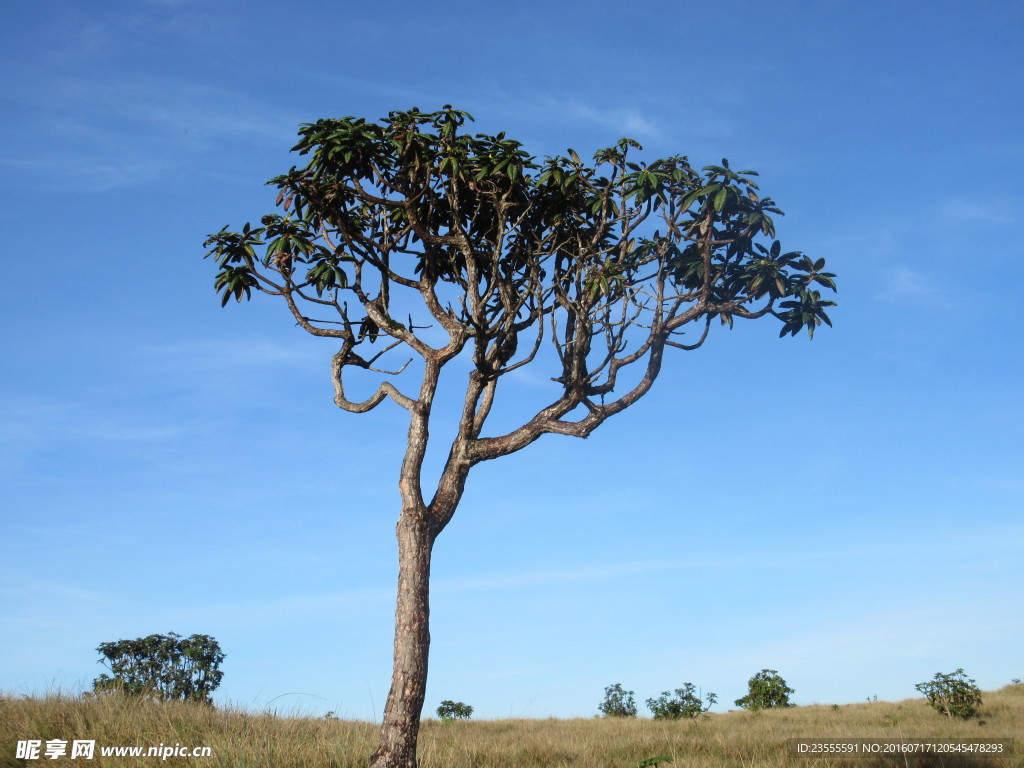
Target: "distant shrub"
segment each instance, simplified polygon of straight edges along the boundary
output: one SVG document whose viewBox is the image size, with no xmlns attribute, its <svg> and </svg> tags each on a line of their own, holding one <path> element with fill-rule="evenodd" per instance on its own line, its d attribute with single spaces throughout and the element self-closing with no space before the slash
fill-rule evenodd
<svg viewBox="0 0 1024 768">
<path fill-rule="evenodd" d="M 637 711 L 633 691 L 624 691 L 620 683 L 605 687 L 605 697 L 598 707 L 601 714 L 606 717 L 637 717 Z"/>
<path fill-rule="evenodd" d="M 218 668 L 225 656 L 216 640 L 212 636 L 195 634 L 185 639 L 173 632 L 166 635 L 155 634 L 142 638 L 101 643 L 96 650 L 102 655 L 99 663 L 106 665 L 113 675 L 102 674 L 93 681 L 93 693 L 121 692 L 129 695 L 164 700 L 179 700 L 211 703 L 210 695 L 220 684 L 223 674 Z"/>
<path fill-rule="evenodd" d="M 977 708 L 982 702 L 980 690 L 973 679 L 967 678 L 964 669 L 960 668 L 951 674 L 937 673 L 933 680 L 915 685 L 916 689 L 924 694 L 933 708 L 950 718 L 955 716 L 966 719 L 977 715 Z"/>
<path fill-rule="evenodd" d="M 470 719 L 473 711 L 473 707 L 461 702 L 457 702 L 450 700 L 443 700 L 436 710 L 437 716 L 446 721 L 450 721 L 456 719 Z"/>
<path fill-rule="evenodd" d="M 717 700 L 717 695 L 713 693 L 706 694 L 703 702 L 693 683 L 685 682 L 683 688 L 675 689 L 674 696 L 668 691 L 664 691 L 657 700 L 653 698 L 646 700 L 646 704 L 653 714 L 655 719 L 673 719 L 685 717 L 694 718 L 707 711 Z"/>
<path fill-rule="evenodd" d="M 734 701 L 736 705 L 742 708 L 753 710 L 793 706 L 788 699 L 795 691 L 787 686 L 786 682 L 776 670 L 763 669 L 748 680 L 748 695 Z"/>
</svg>

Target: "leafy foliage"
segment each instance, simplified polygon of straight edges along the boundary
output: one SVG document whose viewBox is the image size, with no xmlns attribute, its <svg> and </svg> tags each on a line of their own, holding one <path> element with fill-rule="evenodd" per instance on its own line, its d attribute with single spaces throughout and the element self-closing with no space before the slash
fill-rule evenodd
<svg viewBox="0 0 1024 768">
<path fill-rule="evenodd" d="M 646 704 L 653 714 L 655 719 L 675 719 L 684 717 L 695 718 L 707 711 L 717 700 L 717 694 L 709 693 L 702 699 L 693 683 L 685 682 L 683 688 L 675 689 L 674 695 L 668 691 L 663 691 L 658 699 L 651 698 L 646 700 Z"/>
<path fill-rule="evenodd" d="M 605 696 L 598 708 L 602 715 L 606 717 L 636 717 L 637 711 L 633 691 L 624 691 L 620 683 L 605 687 Z"/>
<path fill-rule="evenodd" d="M 978 715 L 977 708 L 982 703 L 981 692 L 973 679 L 967 677 L 963 669 L 959 667 L 954 673 L 948 674 L 937 673 L 931 681 L 915 684 L 915 689 L 924 694 L 933 708 L 951 718 L 955 716 L 966 719 Z"/>
<path fill-rule="evenodd" d="M 584 384 L 576 397 L 606 394 L 623 359 L 628 330 L 648 315 L 649 338 L 661 345 L 696 348 L 707 334 L 691 345 L 670 340 L 692 323 L 775 316 L 782 324 L 780 336 L 831 324 L 819 288 L 836 289 L 835 274 L 825 271 L 825 261 L 784 249 L 775 237 L 775 216 L 783 214 L 771 198 L 760 193 L 754 170 L 733 171 L 726 159 L 697 171 L 684 155 L 637 163 L 629 155 L 641 146 L 630 138 L 596 152 L 591 167 L 574 151 L 539 161 L 502 133 L 495 136 L 460 132 L 471 116 L 448 106 L 439 112 L 395 111 L 377 124 L 353 116 L 303 125 L 295 151 L 310 158 L 309 163 L 272 179 L 282 213 L 264 215 L 261 227 L 223 228 L 204 243 L 220 268 L 214 283 L 223 301 L 249 299 L 253 289 L 285 298 L 301 326 L 312 333 L 344 340 L 342 363 L 369 367 L 366 358 L 353 355 L 356 347 L 384 336 L 417 349 L 413 325 L 391 318 L 389 282 L 422 292 L 434 321 L 452 333 L 455 321 L 477 335 L 477 369 L 491 376 L 507 367 L 521 331 L 544 319 L 555 329 L 554 314 L 565 311 L 556 336 L 565 386 Z M 447 305 L 435 290 L 440 284 L 453 286 L 462 297 Z M 603 337 L 608 352 L 589 360 L 592 340 Z M 333 312 L 335 319 L 315 319 L 312 310 Z M 347 297 L 367 314 L 352 314 Z"/>
<path fill-rule="evenodd" d="M 438 717 L 444 720 L 448 721 L 456 719 L 470 719 L 473 711 L 473 707 L 463 703 L 450 700 L 443 700 L 436 711 Z"/>
<path fill-rule="evenodd" d="M 99 693 L 117 691 L 136 696 L 166 700 L 181 700 L 211 703 L 210 695 L 219 685 L 224 674 L 218 668 L 225 656 L 216 640 L 212 636 L 195 634 L 185 639 L 175 633 L 164 635 L 155 634 L 142 638 L 101 643 L 96 650 L 101 654 L 100 663 L 108 667 L 112 675 L 102 674 L 93 681 L 93 691 Z"/>
<path fill-rule="evenodd" d="M 795 691 L 788 687 L 785 681 L 776 670 L 763 669 L 748 680 L 748 695 L 734 701 L 737 706 L 752 710 L 793 706 L 789 700 L 789 696 Z"/>
</svg>

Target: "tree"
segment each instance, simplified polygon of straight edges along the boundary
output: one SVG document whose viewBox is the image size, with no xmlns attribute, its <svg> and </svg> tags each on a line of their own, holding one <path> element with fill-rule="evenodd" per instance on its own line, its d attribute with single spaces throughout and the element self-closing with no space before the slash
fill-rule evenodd
<svg viewBox="0 0 1024 768">
<path fill-rule="evenodd" d="M 717 702 L 717 694 L 709 693 L 702 699 L 693 683 L 685 682 L 683 688 L 675 689 L 674 693 L 667 691 L 662 692 L 658 699 L 651 698 L 645 701 L 655 719 L 678 719 L 683 717 L 694 718 L 709 710 L 712 705 Z"/>
<path fill-rule="evenodd" d="M 464 703 L 451 700 L 443 700 L 436 710 L 437 716 L 443 720 L 448 721 L 456 719 L 470 719 L 473 711 L 473 707 Z"/>
<path fill-rule="evenodd" d="M 453 517 L 473 466 L 518 451 L 547 433 L 587 438 L 603 421 L 631 406 L 652 388 L 668 349 L 694 350 L 703 344 L 715 319 L 730 327 L 735 319 L 778 318 L 783 336 L 830 322 L 816 284 L 835 290 L 834 276 L 800 252 L 783 252 L 774 235 L 775 202 L 758 194 L 753 171 L 733 171 L 727 161 L 696 171 L 682 155 L 643 164 L 628 157 L 640 145 L 628 138 L 595 153 L 593 168 L 572 151 L 540 162 L 507 137 L 463 132 L 469 114 L 446 106 L 439 112 L 397 111 L 377 123 L 351 117 L 303 124 L 295 150 L 310 162 L 271 180 L 280 210 L 234 232 L 225 227 L 205 242 L 220 268 L 214 283 L 224 303 L 251 297 L 253 290 L 281 298 L 302 330 L 340 345 L 330 364 L 336 406 L 363 414 L 388 399 L 410 412 L 407 442 L 398 480 L 402 504 L 397 525 L 399 570 L 393 674 L 373 766 L 413 767 L 428 664 L 429 574 L 433 542 Z M 460 356 L 468 361 L 463 402 L 440 477 L 430 490 L 420 477 L 442 368 Z M 554 392 L 546 406 L 527 413 L 511 432 L 484 435 L 500 381 L 525 365 L 550 365 Z M 379 374 L 368 399 L 350 399 L 349 375 Z M 414 394 L 403 392 L 389 377 L 413 378 Z M 398 350 L 411 354 L 413 361 L 386 363 Z"/>
<path fill-rule="evenodd" d="M 103 673 L 93 681 L 93 691 L 99 693 L 118 691 L 129 695 L 164 700 L 178 700 L 211 703 L 210 695 L 219 685 L 224 674 L 218 668 L 225 656 L 216 640 L 212 636 L 195 634 L 185 639 L 173 632 L 166 635 L 155 634 L 142 638 L 101 643 L 96 650 L 102 655 L 99 663 L 106 665 L 113 676 Z"/>
<path fill-rule="evenodd" d="M 625 691 L 620 683 L 605 688 L 605 697 L 598 707 L 601 714 L 606 717 L 636 717 L 637 711 L 633 691 Z"/>
<path fill-rule="evenodd" d="M 914 685 L 915 689 L 924 694 L 932 707 L 949 718 L 956 717 L 968 719 L 977 715 L 977 709 L 982 703 L 981 692 L 974 680 L 968 677 L 961 667 L 951 674 L 936 673 L 932 680 Z"/>
<path fill-rule="evenodd" d="M 734 701 L 737 706 L 753 710 L 778 707 L 787 707 L 792 706 L 788 697 L 796 691 L 789 688 L 786 682 L 776 670 L 764 669 L 753 676 L 748 682 L 748 695 Z"/>
</svg>

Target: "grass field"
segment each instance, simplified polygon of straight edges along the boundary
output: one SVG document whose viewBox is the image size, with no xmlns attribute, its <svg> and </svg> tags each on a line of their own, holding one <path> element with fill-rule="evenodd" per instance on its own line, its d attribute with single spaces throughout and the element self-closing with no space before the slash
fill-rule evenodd
<svg viewBox="0 0 1024 768">
<path fill-rule="evenodd" d="M 931 709 L 923 699 L 833 706 L 819 705 L 776 710 L 703 715 L 697 720 L 606 719 L 454 721 L 425 720 L 420 739 L 420 768 L 635 768 L 646 758 L 671 757 L 669 768 L 777 767 L 820 768 L 895 766 L 966 768 L 1024 766 L 1024 684 L 984 693 L 979 718 L 965 721 L 945 718 Z M 364 768 L 375 745 L 377 727 L 372 723 L 265 714 L 179 703 L 146 703 L 110 696 L 87 699 L 64 695 L 28 697 L 0 696 L 0 766 L 78 765 L 83 766 L 170 766 L 302 768 Z M 1017 739 L 1009 755 L 998 759 L 978 756 L 798 757 L 786 740 L 827 738 L 902 741 L 938 739 Z M 29 739 L 71 741 L 75 739 L 96 740 L 94 759 L 69 758 L 26 760 L 16 758 L 16 741 Z M 209 757 L 102 757 L 99 747 L 176 745 L 211 748 Z"/>
</svg>

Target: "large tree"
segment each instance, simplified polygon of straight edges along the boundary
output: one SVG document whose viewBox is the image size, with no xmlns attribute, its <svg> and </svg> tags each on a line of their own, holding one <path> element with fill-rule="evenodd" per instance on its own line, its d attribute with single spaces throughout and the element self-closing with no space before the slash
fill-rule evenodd
<svg viewBox="0 0 1024 768">
<path fill-rule="evenodd" d="M 583 437 L 650 391 L 667 350 L 695 350 L 703 344 L 714 320 L 731 327 L 735 319 L 777 318 L 782 336 L 830 322 L 815 283 L 835 290 L 833 275 L 799 252 L 784 252 L 774 237 L 775 202 L 757 192 L 753 171 L 733 171 L 726 160 L 697 172 L 683 155 L 639 163 L 628 156 L 640 146 L 628 138 L 595 153 L 592 167 L 573 152 L 539 161 L 507 137 L 464 132 L 469 115 L 447 106 L 438 112 L 396 111 L 378 123 L 349 117 L 302 125 L 296 151 L 310 161 L 267 182 L 277 188 L 278 211 L 234 232 L 226 227 L 206 240 L 220 268 L 215 284 L 224 300 L 249 298 L 253 290 L 281 298 L 303 330 L 341 345 L 330 365 L 337 407 L 364 414 L 388 399 L 409 412 L 409 430 L 398 481 L 402 505 L 397 525 L 399 568 L 392 681 L 373 767 L 413 768 L 428 664 L 429 573 L 433 543 L 455 514 L 472 466 L 522 449 L 546 433 Z M 436 486 L 424 487 L 423 470 L 440 376 L 445 365 L 460 357 L 468 361 L 460 415 Z M 484 433 L 498 387 L 508 373 L 527 365 L 548 367 L 553 389 L 546 406 L 524 414 L 517 428 L 500 435 Z M 377 375 L 367 399 L 350 399 L 349 375 Z M 412 376 L 412 389 L 396 387 Z"/>
</svg>

